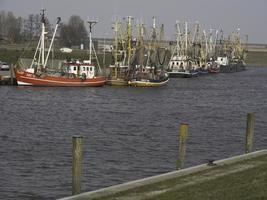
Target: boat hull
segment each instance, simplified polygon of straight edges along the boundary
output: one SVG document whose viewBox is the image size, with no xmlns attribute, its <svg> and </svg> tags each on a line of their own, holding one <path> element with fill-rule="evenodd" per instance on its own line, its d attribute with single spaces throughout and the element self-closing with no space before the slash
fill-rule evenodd
<svg viewBox="0 0 267 200">
<path fill-rule="evenodd" d="M 74 78 L 60 77 L 46 76 L 42 77 L 42 76 L 39 77 L 32 73 L 20 70 L 16 70 L 16 72 L 15 72 L 18 85 L 21 86 L 40 86 L 61 87 L 100 87 L 104 85 L 106 81 L 104 77 L 97 77 L 88 79 Z"/>
<path fill-rule="evenodd" d="M 216 74 L 220 72 L 219 69 L 215 68 L 217 69 L 209 69 L 208 72 L 210 74 Z"/>
<path fill-rule="evenodd" d="M 245 69 L 245 65 L 241 63 L 233 63 L 235 64 L 224 65 L 220 65 L 220 72 L 223 73 L 230 73 L 244 71 Z"/>
<path fill-rule="evenodd" d="M 200 70 L 196 73 L 198 73 L 198 75 L 203 76 L 204 75 L 208 75 L 209 73 L 209 71 L 207 70 Z"/>
<path fill-rule="evenodd" d="M 108 79 L 106 83 L 107 85 L 114 86 L 128 86 L 128 81 L 121 79 Z"/>
<path fill-rule="evenodd" d="M 189 78 L 198 76 L 198 73 L 196 72 L 168 72 L 169 79 L 170 78 Z"/>
<path fill-rule="evenodd" d="M 133 80 L 128 82 L 129 86 L 140 87 L 160 87 L 166 85 L 168 83 L 169 79 L 167 79 L 163 81 L 144 81 L 140 80 L 142 81 Z"/>
</svg>

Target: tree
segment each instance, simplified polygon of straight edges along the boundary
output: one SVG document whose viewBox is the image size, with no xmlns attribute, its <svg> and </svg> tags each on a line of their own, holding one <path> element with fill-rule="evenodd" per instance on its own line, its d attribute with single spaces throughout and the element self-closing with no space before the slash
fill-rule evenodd
<svg viewBox="0 0 267 200">
<path fill-rule="evenodd" d="M 4 38 L 6 35 L 6 26 L 4 25 L 6 25 L 5 21 L 6 17 L 5 11 L 1 11 L 0 14 L 0 38 L 3 39 L 4 39 Z"/>
<path fill-rule="evenodd" d="M 34 15 L 32 14 L 31 13 L 28 17 L 25 27 L 25 34 L 26 38 L 30 40 L 32 39 L 34 35 L 35 23 Z"/>
<path fill-rule="evenodd" d="M 18 21 L 14 16 L 12 12 L 8 12 L 6 18 L 7 37 L 8 41 L 12 43 L 16 43 L 16 42 L 20 41 L 21 24 Z"/>
<path fill-rule="evenodd" d="M 60 44 L 67 47 L 71 47 L 72 46 L 71 35 L 69 30 L 70 30 L 68 25 L 64 24 L 61 24 L 60 27 Z"/>
<path fill-rule="evenodd" d="M 79 46 L 80 44 L 84 44 L 87 39 L 87 33 L 86 29 L 84 25 L 84 21 L 78 16 L 76 15 L 72 15 L 69 20 L 68 24 L 62 24 L 60 31 L 60 33 L 61 45 L 68 46 L 68 47 L 75 46 Z"/>
</svg>

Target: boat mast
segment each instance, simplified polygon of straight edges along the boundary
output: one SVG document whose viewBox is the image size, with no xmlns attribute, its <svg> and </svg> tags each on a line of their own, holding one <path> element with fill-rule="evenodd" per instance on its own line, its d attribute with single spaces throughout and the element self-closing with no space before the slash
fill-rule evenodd
<svg viewBox="0 0 267 200">
<path fill-rule="evenodd" d="M 218 30 L 216 30 L 214 43 L 213 47 L 213 51 L 214 51 L 213 57 L 216 57 L 217 55 L 217 51 L 216 50 L 217 46 L 218 34 Z"/>
<path fill-rule="evenodd" d="M 176 27 L 176 47 L 175 45 L 173 52 L 172 50 L 171 60 L 172 60 L 174 56 L 178 56 L 179 54 L 179 48 L 180 50 L 179 45 L 179 37 L 180 37 L 179 24 L 178 26 L 179 22 L 180 21 L 176 20 L 175 29 Z"/>
<path fill-rule="evenodd" d="M 187 25 L 188 26 L 187 22 L 185 22 L 185 55 L 187 56 L 188 40 L 188 30 L 186 29 L 188 29 Z"/>
<path fill-rule="evenodd" d="M 138 36 L 137 45 L 139 50 L 139 54 L 138 59 L 139 57 L 138 64 L 139 64 L 141 68 L 141 72 L 142 71 L 144 63 L 144 44 L 143 40 L 144 34 L 144 25 L 140 22 L 138 26 Z"/>
<path fill-rule="evenodd" d="M 41 15 L 42 28 L 41 35 L 41 50 L 40 48 L 41 52 L 41 65 L 44 66 L 45 58 L 45 33 L 46 35 L 45 30 L 45 9 L 42 9 L 41 12 L 42 12 Z"/>
<path fill-rule="evenodd" d="M 152 49 L 155 50 L 156 48 L 156 41 L 157 37 L 156 22 L 156 18 L 157 17 L 153 16 L 153 20 L 152 33 Z"/>
<path fill-rule="evenodd" d="M 41 36 L 40 39 L 39 39 L 37 47 L 35 52 L 34 57 L 31 64 L 30 68 L 32 68 L 33 65 L 36 59 L 36 55 L 37 55 L 39 48 L 40 50 L 40 46 L 42 38 Z M 38 59 L 38 63 L 39 65 L 39 61 Z"/>
<path fill-rule="evenodd" d="M 210 58 L 212 54 L 213 48 L 213 29 L 210 28 L 209 40 L 209 44 L 208 57 Z"/>
<path fill-rule="evenodd" d="M 152 48 L 155 49 L 155 43 L 157 35 L 156 34 L 156 18 L 154 15 L 152 19 L 153 19 L 152 29 L 151 36 L 151 42 L 149 42 L 148 52 L 147 55 L 147 59 L 146 66 L 148 66 L 152 63 L 150 63 L 150 59 Z"/>
<path fill-rule="evenodd" d="M 203 34 L 205 39 L 205 56 L 207 59 L 208 55 L 208 44 L 206 32 L 207 31 L 203 30 Z"/>
<path fill-rule="evenodd" d="M 92 29 L 94 25 L 98 23 L 97 21 L 88 21 L 89 27 L 89 64 L 91 64 L 92 56 Z"/>
<path fill-rule="evenodd" d="M 44 65 L 44 69 L 45 68 L 47 63 L 50 52 L 53 44 L 57 29 L 61 20 L 60 16 L 59 18 L 58 16 L 56 25 L 53 35 L 49 48 L 46 58 Z"/>
<path fill-rule="evenodd" d="M 127 29 L 127 33 L 128 39 L 127 37 L 128 41 L 128 49 L 127 47 L 128 51 L 128 66 L 130 66 L 131 52 L 132 47 L 131 49 L 132 35 L 132 31 L 131 22 L 133 18 L 130 16 L 128 16 L 127 18 L 128 20 Z"/>
<path fill-rule="evenodd" d="M 152 38 L 153 42 L 155 42 L 157 38 L 157 32 L 156 27 L 157 29 L 156 24 L 156 18 L 157 17 L 153 16 L 153 20 L 152 33 Z"/>
<path fill-rule="evenodd" d="M 115 26 L 115 66 L 117 66 L 118 62 L 118 22 L 116 19 Z"/>
<path fill-rule="evenodd" d="M 115 66 L 114 64 L 115 68 L 115 76 L 117 79 L 118 73 L 118 20 L 116 20 L 115 25 Z"/>
<path fill-rule="evenodd" d="M 198 52 L 196 52 L 200 49 L 197 49 L 201 46 L 199 38 L 199 32 L 200 26 L 198 21 L 196 21 L 195 24 L 195 29 L 194 34 L 192 40 L 192 51 L 193 49 L 192 54 L 193 58 L 196 59 L 197 55 L 199 58 Z"/>
<path fill-rule="evenodd" d="M 181 36 L 182 36 L 180 27 L 180 23 L 177 19 L 176 23 L 176 27 L 177 35 L 176 41 L 177 55 L 180 56 L 181 56 L 181 43 L 182 41 Z"/>
</svg>

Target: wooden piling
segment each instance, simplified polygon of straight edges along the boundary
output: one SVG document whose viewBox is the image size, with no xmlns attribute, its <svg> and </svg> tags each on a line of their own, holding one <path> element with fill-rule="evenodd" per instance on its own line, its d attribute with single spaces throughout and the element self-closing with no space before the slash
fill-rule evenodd
<svg viewBox="0 0 267 200">
<path fill-rule="evenodd" d="M 73 157 L 72 166 L 72 195 L 75 195 L 81 193 L 81 180 L 82 168 L 83 146 L 83 137 L 79 136 L 74 136 L 72 139 L 72 143 L 73 147 L 72 152 Z"/>
<path fill-rule="evenodd" d="M 254 126 L 255 118 L 254 113 L 248 113 L 247 115 L 247 119 L 246 136 L 246 146 L 245 153 L 249 153 L 252 152 L 253 141 L 254 131 Z"/>
<path fill-rule="evenodd" d="M 177 170 L 182 169 L 184 165 L 185 156 L 186 148 L 186 143 L 188 132 L 188 125 L 186 124 L 182 124 L 180 125 L 179 142 L 179 157 L 177 161 Z"/>
</svg>

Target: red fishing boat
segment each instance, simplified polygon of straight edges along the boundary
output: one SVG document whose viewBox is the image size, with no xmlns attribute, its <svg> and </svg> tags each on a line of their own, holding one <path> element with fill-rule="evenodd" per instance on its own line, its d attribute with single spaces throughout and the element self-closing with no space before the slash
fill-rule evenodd
<svg viewBox="0 0 267 200">
<path fill-rule="evenodd" d="M 76 87 L 94 87 L 103 86 L 106 81 L 105 77 L 101 76 L 95 76 L 95 66 L 85 63 L 80 63 L 78 60 L 74 63 L 70 62 L 63 64 L 67 67 L 60 70 L 52 70 L 44 69 L 40 72 L 34 72 L 34 69 L 20 70 L 16 70 L 16 77 L 18 85 L 42 86 L 53 86 Z"/>
<path fill-rule="evenodd" d="M 45 15 L 43 9 L 42 16 L 42 27 L 41 36 L 37 46 L 33 60 L 30 66 L 26 69 L 18 68 L 15 71 L 16 78 L 18 85 L 43 86 L 52 86 L 75 87 L 92 87 L 103 86 L 106 81 L 106 77 L 98 75 L 98 71 L 101 73 L 101 68 L 97 71 L 96 67 L 92 64 L 91 60 L 92 44 L 91 36 L 91 32 L 92 26 L 97 22 L 89 22 L 90 34 L 90 48 L 90 56 L 89 60 L 65 62 L 59 69 L 53 66 L 48 66 L 48 60 L 51 49 L 60 20 L 59 17 L 56 25 L 47 54 L 45 56 L 45 35 L 47 34 L 45 30 Z"/>
</svg>

